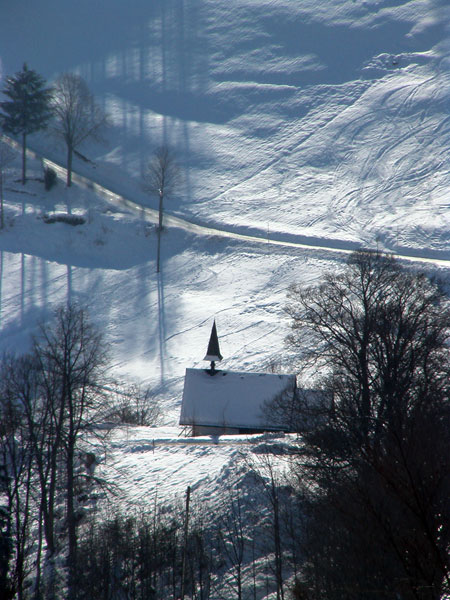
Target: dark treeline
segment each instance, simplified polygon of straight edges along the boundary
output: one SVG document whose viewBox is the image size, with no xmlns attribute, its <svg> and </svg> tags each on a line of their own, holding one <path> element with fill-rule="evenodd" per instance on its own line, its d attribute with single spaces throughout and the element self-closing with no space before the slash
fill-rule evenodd
<svg viewBox="0 0 450 600">
<path fill-rule="evenodd" d="M 167 598 L 180 598 L 183 592 L 185 597 L 206 599 L 218 596 L 211 595 L 212 577 L 220 568 L 221 564 L 215 543 L 219 540 L 200 523 L 194 523 L 185 538 L 183 513 L 174 512 L 170 517 L 147 513 L 136 517 L 121 515 L 97 523 L 91 522 L 86 529 L 79 546 L 78 575 L 76 586 L 76 598 L 87 600 L 100 600 L 114 598 L 132 598 L 138 600 L 147 600 Z"/>
<path fill-rule="evenodd" d="M 352 255 L 342 273 L 327 274 L 319 287 L 292 286 L 287 310 L 292 319 L 291 348 L 303 352 L 305 335 L 312 339 L 311 350 L 305 358 L 320 376 L 316 383 L 324 393 L 311 402 L 303 398 L 301 432 L 303 441 L 294 468 L 306 518 L 301 534 L 303 558 L 302 569 L 296 588 L 297 599 L 370 600 L 374 598 L 400 600 L 436 600 L 449 597 L 450 586 L 450 309 L 448 297 L 442 284 L 414 270 L 403 267 L 392 257 L 376 252 L 361 251 Z"/>
<path fill-rule="evenodd" d="M 225 600 L 231 598 L 239 600 L 257 600 L 273 593 L 280 600 L 290 596 L 290 586 L 286 580 L 299 568 L 297 535 L 299 527 L 296 498 L 291 489 L 270 479 L 270 457 L 266 456 L 254 466 L 258 473 L 251 476 L 251 487 L 259 498 L 249 498 L 244 490 L 224 491 L 220 499 L 220 510 L 212 511 L 198 502 L 193 508 L 181 507 L 168 509 L 156 506 L 150 511 L 133 516 L 120 513 L 112 517 L 87 522 L 80 537 L 78 553 L 78 576 L 75 596 L 81 600 L 100 600 L 112 598 L 131 598 L 136 600 L 167 599 Z M 280 503 L 275 510 L 273 502 L 275 498 Z"/>
<path fill-rule="evenodd" d="M 5 501 L 5 523 L 1 534 L 8 542 L 8 556 L 10 560 L 9 585 L 19 600 L 28 596 L 24 585 L 32 574 L 37 597 L 41 588 L 41 562 L 44 547 L 47 569 L 63 544 L 67 549 L 67 565 L 69 581 L 75 578 L 77 543 L 77 527 L 80 516 L 78 498 L 91 483 L 86 463 L 86 451 L 81 443 L 87 432 L 91 433 L 104 407 L 102 387 L 106 356 L 101 337 L 90 323 L 85 311 L 76 307 L 59 309 L 51 326 L 42 325 L 33 340 L 31 352 L 19 357 L 5 357 L 1 363 L 0 386 L 0 463 L 2 471 L 2 490 Z"/>
</svg>

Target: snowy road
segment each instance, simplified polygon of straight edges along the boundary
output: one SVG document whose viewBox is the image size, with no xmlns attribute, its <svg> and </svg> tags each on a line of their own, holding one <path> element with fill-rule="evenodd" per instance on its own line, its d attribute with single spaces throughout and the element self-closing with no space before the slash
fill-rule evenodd
<svg viewBox="0 0 450 600">
<path fill-rule="evenodd" d="M 164 223 L 169 226 L 180 228 L 198 235 L 209 236 L 218 236 L 253 243 L 286 247 L 347 255 L 351 254 L 356 248 L 343 247 L 343 240 L 332 240 L 322 239 L 322 243 L 288 241 L 270 238 L 267 236 L 247 235 L 224 229 L 197 224 L 176 216 L 164 213 Z M 92 190 L 116 207 L 133 211 L 152 223 L 158 223 L 158 211 L 144 206 L 127 198 L 80 174 L 73 172 L 72 181 L 81 187 Z M 450 259 L 445 259 L 416 255 L 399 254 L 394 252 L 392 254 L 401 260 L 425 263 L 446 267 L 450 267 Z M 67 171 L 63 166 L 49 159 L 42 157 L 34 151 L 28 150 L 30 157 L 42 161 L 44 165 L 51 167 L 57 172 L 59 177 L 65 180 Z M 15 141 L 8 140 L 15 148 L 20 147 Z"/>
</svg>

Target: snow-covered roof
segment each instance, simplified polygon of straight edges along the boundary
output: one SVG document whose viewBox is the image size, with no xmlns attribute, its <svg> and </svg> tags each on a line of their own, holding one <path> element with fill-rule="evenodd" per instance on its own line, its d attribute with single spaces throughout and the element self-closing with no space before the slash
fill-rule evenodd
<svg viewBox="0 0 450 600">
<path fill-rule="evenodd" d="M 208 370 L 196 369 L 186 369 L 184 388 L 180 420 L 180 425 L 214 426 L 236 428 L 261 429 L 281 429 L 280 425 L 271 423 L 264 407 L 266 403 L 282 394 L 292 394 L 295 388 L 296 375 L 283 375 L 267 373 L 236 372 L 223 370 L 219 370 L 212 376 Z"/>
</svg>

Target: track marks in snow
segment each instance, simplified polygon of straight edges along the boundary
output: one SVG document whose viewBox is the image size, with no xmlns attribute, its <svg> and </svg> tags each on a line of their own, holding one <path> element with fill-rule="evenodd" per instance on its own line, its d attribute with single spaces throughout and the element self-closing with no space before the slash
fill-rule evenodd
<svg viewBox="0 0 450 600">
<path fill-rule="evenodd" d="M 202 443 L 198 445 L 189 444 L 183 445 L 177 444 L 156 444 L 149 449 L 133 449 L 131 445 L 129 455 L 118 450 L 103 464 L 99 470 L 100 475 L 108 480 L 116 489 L 122 501 L 129 507 L 134 506 L 138 508 L 149 502 L 149 492 L 165 498 L 174 500 L 183 498 L 187 485 L 195 483 L 195 487 L 202 486 L 214 481 L 226 464 L 230 464 L 242 448 L 242 444 L 219 445 Z"/>
<path fill-rule="evenodd" d="M 439 189 L 448 177 L 448 171 L 444 168 L 446 163 L 449 117 L 438 111 L 443 102 L 440 75 L 410 77 L 410 81 L 404 84 L 393 79 L 378 84 L 379 92 L 373 98 L 374 114 L 371 119 L 364 112 L 362 121 L 347 124 L 338 135 L 344 140 L 349 140 L 350 149 L 341 158 L 334 175 L 334 192 L 328 208 L 330 218 L 334 217 L 336 226 L 354 233 L 355 237 L 370 242 L 377 233 L 380 211 L 383 215 L 384 227 L 401 219 L 406 227 L 419 196 L 428 196 L 430 210 L 439 215 L 440 209 L 438 204 L 430 202 L 433 191 Z M 395 89 L 382 90 L 389 85 L 396 85 Z M 421 245 L 425 246 L 429 239 L 422 238 Z M 436 145 L 443 150 L 436 152 Z M 378 92 L 376 87 L 371 92 Z"/>
</svg>

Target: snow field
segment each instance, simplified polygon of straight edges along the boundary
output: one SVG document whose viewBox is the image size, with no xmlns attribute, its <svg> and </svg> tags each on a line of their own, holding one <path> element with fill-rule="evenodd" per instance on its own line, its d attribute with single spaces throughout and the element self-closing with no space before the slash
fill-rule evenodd
<svg viewBox="0 0 450 600">
<path fill-rule="evenodd" d="M 112 205 L 84 186 L 66 190 L 61 182 L 47 195 L 39 182 L 31 181 L 24 190 L 17 182 L 20 160 L 5 187 L 6 229 L 0 233 L 0 350 L 24 352 L 39 320 L 48 320 L 56 306 L 69 300 L 86 305 L 95 324 L 104 332 L 113 376 L 149 385 L 164 408 L 163 425 L 172 429 L 124 428 L 113 433 L 110 450 L 97 469 L 116 486 L 122 506 L 137 507 L 158 498 L 183 499 L 187 485 L 193 485 L 193 495 L 214 507 L 224 487 L 240 486 L 246 495 L 257 494 L 253 480 L 246 479 L 242 456 L 254 446 L 205 439 L 191 446 L 179 438 L 178 419 L 185 367 L 201 368 L 212 321 L 216 317 L 225 369 L 262 370 L 274 363 L 291 370 L 283 343 L 289 324 L 283 312 L 288 285 L 295 282 L 318 283 L 324 270 L 341 268 L 345 254 L 272 245 L 272 238 L 352 249 L 361 246 L 445 260 L 425 267 L 448 281 L 449 239 L 450 56 L 449 37 L 450 10 L 445 0 L 301 0 L 213 0 L 135 0 L 131 5 L 121 2 L 46 0 L 35 6 L 15 2 L 3 8 L 0 23 L 0 78 L 21 69 L 24 60 L 50 80 L 66 70 L 81 74 L 112 122 L 105 144 L 89 143 L 81 150 L 91 163 L 76 159 L 74 170 L 135 201 L 156 208 L 156 201 L 142 192 L 141 175 L 155 146 L 166 142 L 176 149 L 183 175 L 182 185 L 166 204 L 166 212 L 200 223 L 268 237 L 268 244 L 201 235 L 170 225 L 162 234 L 163 269 L 159 277 L 155 274 L 156 233 L 150 220 Z M 47 133 L 29 138 L 32 147 L 54 160 L 64 161 L 64 152 Z M 86 216 L 86 225 L 44 224 L 43 213 L 69 210 Z M 41 177 L 41 164 L 30 160 L 29 177 Z"/>
</svg>

